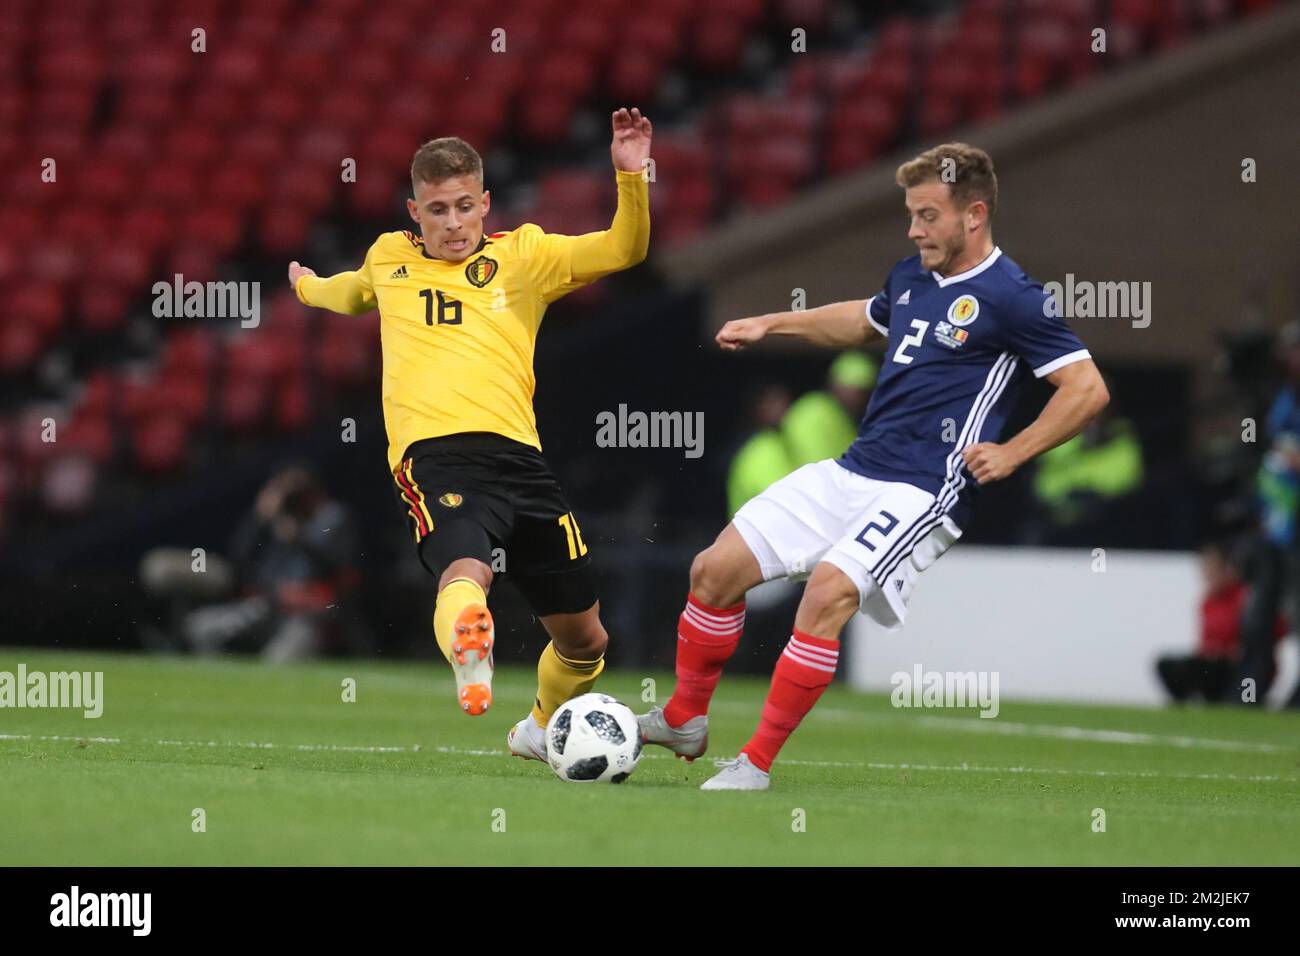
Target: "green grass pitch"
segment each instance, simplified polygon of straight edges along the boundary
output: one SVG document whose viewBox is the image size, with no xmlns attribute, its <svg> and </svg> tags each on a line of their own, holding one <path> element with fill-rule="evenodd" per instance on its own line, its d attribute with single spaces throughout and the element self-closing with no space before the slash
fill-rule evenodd
<svg viewBox="0 0 1300 956">
<path fill-rule="evenodd" d="M 885 695 L 864 696 L 834 686 L 786 747 L 767 793 L 702 793 L 697 786 L 715 770 L 707 758 L 690 766 L 653 747 L 623 786 L 565 784 L 543 765 L 506 756 L 504 733 L 530 706 L 534 685 L 529 669 L 501 668 L 496 675 L 494 708 L 481 719 L 457 711 L 450 672 L 431 663 L 324 662 L 275 669 L 247 662 L 0 649 L 0 670 L 103 670 L 105 713 L 95 721 L 70 710 L 0 708 L 0 861 L 17 865 L 411 864 L 881 864 L 1282 865 L 1300 860 L 1300 715 L 1199 709 L 1159 710 L 1004 701 L 997 719 L 980 719 L 974 711 L 893 709 Z M 767 681 L 724 677 L 711 714 L 711 757 L 732 757 L 757 720 Z M 603 676 L 598 687 L 641 710 L 642 676 L 624 672 Z M 343 679 L 356 680 L 356 702 L 342 701 Z M 205 811 L 207 832 L 192 832 L 194 809 Z M 655 674 L 661 699 L 671 691 L 671 676 Z M 1098 807 L 1105 812 L 1105 832 L 1093 832 Z"/>
</svg>

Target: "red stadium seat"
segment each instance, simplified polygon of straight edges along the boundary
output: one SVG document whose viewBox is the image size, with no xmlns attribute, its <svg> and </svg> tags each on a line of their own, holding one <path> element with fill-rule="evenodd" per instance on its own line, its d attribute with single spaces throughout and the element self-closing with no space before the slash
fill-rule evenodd
<svg viewBox="0 0 1300 956">
<path fill-rule="evenodd" d="M 149 128 L 161 128 L 174 121 L 181 112 L 181 100 L 174 88 L 141 84 L 125 88 L 118 104 L 118 123 Z"/>
<path fill-rule="evenodd" d="M 305 90 L 301 91 L 288 86 L 275 86 L 254 100 L 252 114 L 257 121 L 278 128 L 287 133 L 295 131 L 307 122 L 313 108 L 314 93 Z"/>
<path fill-rule="evenodd" d="M 267 59 L 261 51 L 253 47 L 223 44 L 205 55 L 210 58 L 205 73 L 205 81 L 213 85 L 233 89 L 253 90 L 263 83 L 269 71 Z"/>
<path fill-rule="evenodd" d="M 703 70 L 720 73 L 733 69 L 737 64 L 743 49 L 746 33 L 745 26 L 737 21 L 716 16 L 708 16 L 696 22 L 692 44 L 694 59 Z"/>
<path fill-rule="evenodd" d="M 301 257 L 304 253 L 311 222 L 310 216 L 297 205 L 277 202 L 264 211 L 255 232 L 265 253 L 274 257 L 289 258 Z"/>
<path fill-rule="evenodd" d="M 74 303 L 77 326 L 87 332 L 98 334 L 114 331 L 124 326 L 130 297 L 121 285 L 84 285 L 77 288 Z"/>
<path fill-rule="evenodd" d="M 204 241 L 202 236 L 184 236 L 181 241 L 168 249 L 164 258 L 165 263 L 163 277 L 171 277 L 178 273 L 183 276 L 185 282 L 196 281 L 200 282 L 215 281 L 218 277 L 220 257 L 215 248 Z"/>
<path fill-rule="evenodd" d="M 159 407 L 167 409 L 181 420 L 188 430 L 198 425 L 207 414 L 209 397 L 209 380 L 206 376 L 196 375 L 181 371 L 173 371 L 163 374 L 155 387 Z"/>
<path fill-rule="evenodd" d="M 47 280 L 41 281 L 26 281 L 14 291 L 7 305 L 7 326 L 19 325 L 35 330 L 43 341 L 53 333 L 63 327 L 65 320 L 65 298 L 59 282 Z"/>
<path fill-rule="evenodd" d="M 319 358 L 319 370 L 326 383 L 336 389 L 358 385 L 366 380 L 373 364 L 369 349 L 359 341 L 357 335 L 338 321 L 332 321 L 327 324 L 320 343 Z M 346 316 L 338 318 L 349 323 L 373 322 L 372 318 Z"/>
<path fill-rule="evenodd" d="M 137 244 L 140 248 L 150 255 L 169 242 L 177 235 L 177 227 L 172 218 L 161 207 L 154 205 L 132 207 L 124 213 L 121 225 L 121 235 L 124 240 Z"/>
<path fill-rule="evenodd" d="M 40 329 L 36 327 L 15 322 L 9 322 L 0 326 L 0 368 L 6 375 L 15 375 L 31 370 L 43 349 L 45 338 Z"/>
<path fill-rule="evenodd" d="M 201 181 L 196 169 L 183 159 L 159 160 L 145 172 L 144 193 L 152 201 L 166 204 L 174 208 L 183 206 L 199 195 Z"/>
<path fill-rule="evenodd" d="M 64 446 L 88 456 L 98 465 L 104 465 L 112 458 L 114 447 L 114 436 L 111 422 L 106 414 L 88 409 L 83 405 L 76 412 L 72 421 L 63 434 L 60 439 Z"/>
<path fill-rule="evenodd" d="M 570 124 L 574 110 L 574 102 L 570 96 L 539 88 L 529 93 L 525 102 L 523 121 L 523 132 L 528 139 L 541 144 L 555 144 L 569 138 Z"/>
<path fill-rule="evenodd" d="M 299 375 L 280 380 L 276 386 L 274 415 L 276 428 L 284 433 L 301 430 L 308 424 L 312 411 L 309 395 L 309 391 L 303 376 Z"/>
<path fill-rule="evenodd" d="M 221 165 L 214 173 L 209 185 L 212 201 L 233 210 L 247 211 L 263 204 L 270 194 L 270 185 L 260 164 L 248 161 L 233 161 Z"/>
<path fill-rule="evenodd" d="M 135 170 L 142 169 L 145 162 L 151 162 L 156 159 L 156 140 L 145 127 L 137 125 L 123 125 L 119 124 L 105 133 L 100 142 L 100 153 L 104 159 L 120 162 Z"/>
<path fill-rule="evenodd" d="M 263 165 L 279 161 L 289 147 L 286 136 L 275 126 L 268 124 L 253 124 L 241 127 L 231 134 L 229 144 L 231 160 Z"/>
<path fill-rule="evenodd" d="M 178 45 L 150 45 L 138 51 L 135 55 L 123 58 L 114 65 L 119 79 L 129 84 L 138 84 L 145 86 L 174 87 L 189 79 L 197 65 L 195 56 Z"/>
<path fill-rule="evenodd" d="M 381 174 L 376 176 L 372 170 L 367 170 L 364 175 L 360 175 L 355 183 L 346 184 L 343 190 L 347 207 L 353 214 L 364 218 L 375 219 L 399 214 L 400 200 L 403 194 L 409 194 L 409 186 L 403 187 L 400 177 L 392 177 Z"/>
<path fill-rule="evenodd" d="M 76 185 L 82 201 L 102 206 L 117 206 L 125 202 L 134 192 L 132 178 L 125 162 L 101 157 L 79 172 Z"/>
<path fill-rule="evenodd" d="M 131 434 L 136 467 L 144 473 L 157 476 L 172 473 L 183 467 L 186 461 L 188 436 L 183 419 L 177 413 L 159 412 L 137 423 Z"/>
<path fill-rule="evenodd" d="M 224 257 L 234 251 L 240 243 L 243 233 L 243 217 L 238 209 L 215 202 L 192 206 L 183 217 L 183 235 L 199 237 L 219 255 Z"/>
<path fill-rule="evenodd" d="M 198 167 L 206 167 L 223 153 L 226 145 L 215 129 L 210 126 L 193 122 L 189 122 L 174 127 L 167 133 L 164 144 L 164 155 L 172 160 Z"/>
</svg>

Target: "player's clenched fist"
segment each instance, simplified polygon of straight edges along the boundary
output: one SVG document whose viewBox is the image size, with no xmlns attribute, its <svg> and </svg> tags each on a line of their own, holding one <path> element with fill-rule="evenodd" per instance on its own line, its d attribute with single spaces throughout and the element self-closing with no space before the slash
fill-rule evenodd
<svg viewBox="0 0 1300 956">
<path fill-rule="evenodd" d="M 719 331 L 716 337 L 716 341 L 723 349 L 732 351 L 739 350 L 762 339 L 768 330 L 765 321 L 761 318 L 745 318 L 728 321 Z"/>
<path fill-rule="evenodd" d="M 293 261 L 289 264 L 288 273 L 288 277 L 290 285 L 295 288 L 298 279 L 303 276 L 316 276 L 315 272 L 309 268 L 301 266 L 298 261 Z"/>
<path fill-rule="evenodd" d="M 1020 463 L 1015 454 L 1002 444 L 987 442 L 966 447 L 962 453 L 966 466 L 976 480 L 981 485 L 1004 479 L 1013 473 Z"/>
</svg>

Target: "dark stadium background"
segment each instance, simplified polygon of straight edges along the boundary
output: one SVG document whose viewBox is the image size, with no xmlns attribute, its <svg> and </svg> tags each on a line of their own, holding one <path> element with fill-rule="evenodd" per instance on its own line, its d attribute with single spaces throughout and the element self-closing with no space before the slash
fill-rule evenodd
<svg viewBox="0 0 1300 956">
<path fill-rule="evenodd" d="M 1095 122 L 1144 127 L 1162 117 L 1159 62 L 1271 17 L 1283 19 L 1273 73 L 1253 54 L 1176 87 L 1244 83 L 1231 124 L 1211 114 L 1198 141 L 1172 143 L 1164 156 L 1120 136 L 1083 149 L 1110 162 L 1049 192 L 1030 192 L 1028 169 L 1088 135 L 1043 125 L 995 155 L 1003 188 L 998 244 L 1043 281 L 1071 267 L 1052 242 L 1075 230 L 1082 275 L 1137 234 L 1155 258 L 1121 258 L 1095 278 L 1155 279 L 1160 335 L 1076 323 L 1141 437 L 1147 478 L 1126 519 L 1086 529 L 1094 546 L 1189 550 L 1230 522 L 1250 462 L 1215 471 L 1197 457 L 1197 428 L 1245 402 L 1213 346 L 1215 329 L 1275 328 L 1295 315 L 1297 262 L 1292 166 L 1297 136 L 1275 76 L 1296 77 L 1295 10 L 1267 0 L 1153 3 L 1130 0 L 851 3 L 840 0 L 448 4 L 330 2 L 5 3 L 0 25 L 0 315 L 0 644 L 139 648 L 141 627 L 162 617 L 137 583 L 140 557 L 160 544 L 220 553 L 272 469 L 289 460 L 313 461 L 330 492 L 353 510 L 363 537 L 361 613 L 382 655 L 432 655 L 432 582 L 415 563 L 385 465 L 375 317 L 331 318 L 293 304 L 284 276 L 290 258 L 326 274 L 356 266 L 377 232 L 405 227 L 406 163 L 420 140 L 462 134 L 483 152 L 494 201 L 489 230 L 531 221 L 557 232 L 602 228 L 613 208 L 607 114 L 637 104 L 655 121 L 651 260 L 550 307 L 538 341 L 536 409 L 545 452 L 573 501 L 599 568 L 613 664 L 668 664 L 691 556 L 726 523 L 725 469 L 747 430 L 745 400 L 761 383 L 782 382 L 796 394 L 822 385 L 831 356 L 793 348 L 727 356 L 713 347 L 719 284 L 737 279 L 732 266 L 683 282 L 680 257 L 709 258 L 749 222 L 763 224 L 830 183 L 875 182 L 916 151 L 945 139 L 1005 142 L 1011 126 L 1097 90 Z M 1262 150 L 1260 182 L 1247 200 L 1256 250 L 1205 214 L 1205 235 L 1150 221 L 1169 206 L 1140 203 L 1151 182 L 1171 175 L 1194 212 L 1199 190 L 1175 171 L 1213 159 L 1231 190 L 1241 158 Z M 240 337 L 233 319 L 153 319 L 150 286 L 178 271 L 190 278 L 261 282 L 262 327 Z M 870 227 L 893 237 L 861 255 L 851 244 L 806 281 L 809 303 L 874 294 L 893 260 L 911 254 L 898 195 L 895 208 L 870 214 Z M 679 449 L 597 449 L 595 416 L 622 403 L 632 409 L 704 412 L 705 456 L 688 461 Z M 1014 543 L 1029 471 L 988 491 L 966 543 Z M 494 590 L 502 660 L 530 660 L 543 635 L 506 584 Z M 46 508 L 42 494 L 60 455 L 93 461 L 94 493 L 70 514 Z M 200 345 L 203 387 L 176 391 L 160 377 L 182 332 Z M 1092 57 L 1067 27 L 1108 26 L 1112 56 Z M 785 634 L 749 642 L 743 667 L 766 669 Z M 290 356 L 250 386 L 234 371 L 261 354 Z M 259 388 L 241 421 L 227 412 L 232 388 Z M 32 438 L 48 413 L 66 436 L 51 448 Z M 358 183 L 339 183 L 338 157 L 358 158 Z M 59 157 L 57 184 L 38 181 L 41 156 Z M 1025 424 L 1047 395 L 1029 388 L 1018 417 Z M 488 54 L 489 29 L 506 28 L 507 54 Z M 1253 271 L 1213 264 L 1228 252 L 1256 260 Z M 191 26 L 205 27 L 208 53 L 189 53 Z M 770 242 L 762 261 L 788 264 L 790 247 Z M 144 241 L 144 208 L 155 211 L 160 241 Z M 1272 128 L 1272 149 L 1232 139 Z M 341 418 L 356 418 L 357 443 L 339 442 Z M 266 145 L 243 135 L 263 124 L 281 132 Z M 791 51 L 791 29 L 807 29 L 807 53 Z M 258 56 L 243 54 L 234 37 L 258 38 Z M 1077 224 L 1100 204 L 1110 218 Z M 788 308 L 787 292 L 756 311 Z M 790 236 L 805 252 L 815 244 L 807 233 Z M 262 184 L 236 203 L 251 175 Z M 1124 84 L 1148 84 L 1125 101 Z"/>
</svg>

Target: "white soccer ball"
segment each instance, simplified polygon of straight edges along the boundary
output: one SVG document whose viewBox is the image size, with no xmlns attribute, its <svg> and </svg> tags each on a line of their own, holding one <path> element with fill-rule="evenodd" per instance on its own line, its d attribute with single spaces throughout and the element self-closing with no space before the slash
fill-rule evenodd
<svg viewBox="0 0 1300 956">
<path fill-rule="evenodd" d="M 572 782 L 600 782 L 621 783 L 630 775 L 641 757 L 642 743 L 636 718 L 631 709 L 614 698 L 598 693 L 589 693 L 565 702 L 553 715 L 546 728 L 547 754 L 549 763 L 560 778 Z"/>
</svg>

